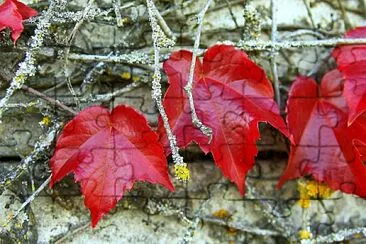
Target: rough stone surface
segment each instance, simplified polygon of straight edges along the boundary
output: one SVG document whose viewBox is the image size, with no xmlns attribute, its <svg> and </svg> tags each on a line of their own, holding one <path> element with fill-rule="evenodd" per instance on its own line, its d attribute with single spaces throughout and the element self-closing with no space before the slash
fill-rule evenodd
<svg viewBox="0 0 366 244">
<path fill-rule="evenodd" d="M 279 229 L 276 221 L 280 221 L 293 238 L 298 238 L 298 230 L 309 228 L 313 236 L 326 235 L 347 228 L 362 227 L 366 225 L 365 200 L 335 191 L 329 199 L 312 201 L 309 208 L 305 209 L 298 204 L 299 194 L 296 182 L 288 182 L 281 190 L 276 189 L 277 181 L 287 165 L 288 142 L 270 126 L 262 124 L 257 163 L 249 175 L 248 181 L 256 191 L 241 197 L 235 186 L 226 180 L 214 164 L 210 155 L 204 155 L 195 145 L 182 152 L 191 172 L 192 179 L 186 184 L 175 180 L 176 192 L 171 193 L 158 186 L 139 183 L 129 192 L 112 212 L 103 218 L 95 229 L 91 229 L 89 211 L 85 208 L 78 184 L 74 183 L 71 175 L 51 189 L 46 187 L 14 221 L 5 224 L 27 198 L 50 174 L 48 165 L 53 146 L 30 164 L 25 173 L 4 190 L 0 186 L 0 243 L 178 243 L 184 241 L 187 233 L 193 234 L 191 243 L 285 243 L 289 241 Z M 68 44 L 69 36 L 80 19 L 73 13 L 65 23 L 52 23 L 49 35 L 45 37 L 45 47 L 40 49 L 37 58 L 37 74 L 27 80 L 26 84 L 78 111 L 92 104 L 102 104 L 109 107 L 122 103 L 128 104 L 143 112 L 154 127 L 157 122 L 157 111 L 151 98 L 152 67 L 147 59 L 144 65 L 130 65 L 123 63 L 102 63 L 70 59 L 65 65 L 65 53 L 96 54 L 104 55 L 129 53 L 135 50 L 143 52 L 152 58 L 151 32 L 144 1 L 120 1 L 122 6 L 135 2 L 133 6 L 121 8 L 121 15 L 125 22 L 124 27 L 117 27 L 112 1 L 100 1 L 93 2 L 94 9 L 110 10 L 106 15 L 85 20 L 79 27 L 72 41 Z M 32 150 L 40 135 L 47 133 L 47 127 L 39 123 L 48 115 L 53 123 L 70 120 L 72 116 L 20 89 L 13 95 L 0 127 L 0 180 L 6 179 Z M 337 3 L 342 2 L 350 24 L 354 26 L 364 25 L 366 8 L 361 6 L 358 0 L 339 1 L 287 0 L 277 0 L 279 40 L 309 40 L 338 37 L 344 33 L 347 24 Z M 244 17 L 244 1 L 214 1 L 205 18 L 201 42 L 202 49 L 226 39 L 235 42 L 243 38 L 246 21 Z M 177 36 L 177 44 L 173 49 L 192 48 L 195 29 L 195 16 L 207 1 L 172 1 L 156 0 L 156 4 L 168 25 Z M 287 94 L 286 89 L 298 73 L 307 74 L 329 54 L 329 47 L 291 49 L 278 52 L 277 61 L 281 88 L 283 113 Z M 26 22 L 26 28 L 15 49 L 6 31 L 3 40 L 0 38 L 0 97 L 4 95 L 10 79 L 17 69 L 17 63 L 23 60 L 28 38 L 33 35 L 35 24 Z M 271 27 L 270 0 L 253 0 L 249 3 L 259 14 L 262 25 L 260 39 L 269 40 Z M 148 81 L 135 90 L 127 92 L 107 102 L 96 102 L 89 99 L 91 95 L 108 94 L 136 81 Z M 268 76 L 272 79 L 269 60 L 270 52 L 249 52 L 254 60 L 266 69 Z M 82 11 L 89 5 L 87 0 L 70 1 L 66 10 L 70 12 Z M 67 73 L 81 103 L 79 108 L 65 83 Z M 335 65 L 327 58 L 317 71 L 316 78 L 322 77 L 324 70 Z M 45 10 L 46 2 L 24 1 L 41 10 Z M 349 238 L 356 243 L 365 242 L 365 237 L 360 235 Z M 311 6 L 312 24 L 304 2 Z M 290 36 L 300 30 L 306 30 L 308 34 Z M 172 50 L 162 49 L 163 56 L 169 54 Z M 91 74 L 92 80 L 85 82 L 86 77 Z M 231 13 L 226 3 L 231 2 Z M 267 231 L 265 235 L 257 234 L 261 231 Z M 169 8 L 179 8 L 169 13 Z M 164 87 L 167 79 L 163 77 Z"/>
</svg>

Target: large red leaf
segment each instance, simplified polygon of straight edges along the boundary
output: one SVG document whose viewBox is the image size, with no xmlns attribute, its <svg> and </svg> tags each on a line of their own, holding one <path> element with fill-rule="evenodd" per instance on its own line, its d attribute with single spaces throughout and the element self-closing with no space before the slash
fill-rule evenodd
<svg viewBox="0 0 366 244">
<path fill-rule="evenodd" d="M 366 138 L 366 116 L 361 116 L 350 126 L 347 125 L 348 110 L 342 95 L 342 76 L 338 70 L 333 70 L 324 76 L 320 88 L 313 79 L 306 77 L 297 77 L 290 90 L 287 106 L 287 110 L 288 114 L 287 119 L 290 132 L 293 136 L 296 144 L 291 146 L 289 162 L 286 170 L 279 182 L 280 187 L 285 181 L 307 175 L 311 175 L 316 180 L 320 182 L 326 182 L 332 189 L 355 194 L 366 198 L 366 169 L 355 146 L 356 143 L 362 150 L 362 145 Z"/>
<path fill-rule="evenodd" d="M 133 109 L 123 105 L 118 105 L 111 113 L 105 108 L 98 106 L 90 107 L 82 111 L 71 121 L 65 127 L 57 142 L 55 152 L 50 162 L 52 171 L 51 186 L 73 171 L 75 180 L 81 183 L 81 189 L 84 196 L 86 206 L 90 209 L 92 218 L 92 226 L 94 227 L 104 214 L 109 212 L 123 196 L 124 192 L 131 189 L 135 181 L 147 181 L 151 183 L 159 183 L 172 191 L 174 188 L 168 176 L 167 162 L 162 147 L 158 141 L 158 135 L 151 130 L 143 116 Z"/>
<path fill-rule="evenodd" d="M 188 81 L 189 72 L 192 56 L 191 52 L 187 51 L 174 52 L 164 64 L 164 69 L 169 79 L 170 85 L 164 97 L 164 104 L 173 132 L 177 137 L 179 147 L 185 147 L 193 141 L 199 144 L 203 151 L 212 153 L 217 166 L 222 169 L 223 174 L 236 184 L 241 194 L 245 192 L 244 182 L 246 174 L 254 166 L 254 158 L 257 154 L 256 142 L 259 137 L 258 122 L 268 122 L 273 126 L 279 129 L 283 134 L 288 135 L 286 126 L 273 99 L 273 89 L 263 70 L 252 61 L 248 57 L 244 52 L 227 45 L 215 45 L 207 50 L 203 59 L 203 63 L 197 58 L 195 69 L 193 86 L 193 95 L 198 116 L 202 122 L 213 130 L 212 141 L 208 143 L 208 138 L 192 125 L 189 104 L 184 89 Z M 160 119 L 159 128 L 162 142 L 166 149 L 166 154 L 170 152 L 165 132 Z"/>
<path fill-rule="evenodd" d="M 16 0 L 5 0 L 0 6 L 0 32 L 6 28 L 10 28 L 12 32 L 12 38 L 15 43 L 20 36 L 24 28 L 22 22 L 24 20 L 37 15 L 37 11 L 20 2 Z"/>
<path fill-rule="evenodd" d="M 354 122 L 356 118 L 366 111 L 366 45 L 344 45 L 338 47 L 334 49 L 333 54 L 336 60 L 338 65 L 338 69 L 343 73 L 344 81 L 344 92 L 343 94 L 346 100 L 350 110 L 348 120 L 350 125 Z M 346 33 L 344 37 L 351 38 L 366 38 L 366 27 L 360 27 Z"/>
</svg>

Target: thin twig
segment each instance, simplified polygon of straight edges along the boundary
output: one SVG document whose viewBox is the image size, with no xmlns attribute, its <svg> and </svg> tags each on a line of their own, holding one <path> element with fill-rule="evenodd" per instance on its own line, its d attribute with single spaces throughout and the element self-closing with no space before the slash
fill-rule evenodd
<svg viewBox="0 0 366 244">
<path fill-rule="evenodd" d="M 72 95 L 77 107 L 80 108 L 80 102 L 73 87 L 71 83 L 70 76 L 71 75 L 68 68 L 69 61 L 68 57 L 70 52 L 70 48 L 73 41 L 75 37 L 77 32 L 86 19 L 87 16 L 89 11 L 91 10 L 93 6 L 94 0 L 89 0 L 87 5 L 83 12 L 81 19 L 76 23 L 70 35 L 69 36 L 67 43 L 68 44 L 66 50 L 65 48 L 64 61 L 65 59 L 64 66 L 64 73 L 67 86 L 71 94 Z"/>
<path fill-rule="evenodd" d="M 186 244 L 190 243 L 194 234 L 199 226 L 200 221 L 201 223 L 202 217 L 202 213 L 205 207 L 208 205 L 212 198 L 207 198 L 207 199 L 200 203 L 199 207 L 198 208 L 195 212 L 194 217 L 192 220 L 190 220 L 188 227 L 184 233 L 183 236 L 179 242 L 179 244 Z M 222 186 L 222 185 L 225 180 L 222 178 L 215 186 L 212 190 L 219 190 L 220 186 Z"/>
<path fill-rule="evenodd" d="M 250 181 L 247 178 L 246 183 L 247 193 L 247 197 L 253 199 L 257 199 L 258 206 L 261 210 L 269 219 L 269 223 L 271 223 L 274 228 L 280 233 L 283 233 L 283 236 L 287 238 L 292 241 L 296 241 L 296 237 L 294 234 L 293 225 L 286 220 L 282 219 L 276 216 L 280 216 L 281 214 L 277 212 L 273 206 L 268 201 L 260 199 L 263 198 L 257 194 L 256 190 Z"/>
<path fill-rule="evenodd" d="M 7 222 L 8 223 L 13 219 L 15 219 L 26 206 L 32 202 L 35 198 L 48 184 L 51 180 L 51 174 L 38 188 L 37 190 L 33 192 L 31 196 L 29 196 L 26 200 L 21 206 Z"/>
<path fill-rule="evenodd" d="M 329 243 L 340 242 L 346 240 L 354 235 L 359 234 L 361 234 L 366 237 L 366 228 L 364 227 L 359 227 L 351 229 L 346 229 L 340 230 L 335 233 L 323 236 L 319 236 L 309 242 L 310 243 Z"/>
<path fill-rule="evenodd" d="M 137 3 L 133 2 L 129 2 L 131 3 L 127 3 L 121 6 L 120 9 L 126 9 L 131 7 L 135 5 Z"/>
<path fill-rule="evenodd" d="M 331 53 L 329 52 L 325 52 L 327 53 L 323 53 L 319 59 L 319 60 L 308 73 L 308 74 L 306 75 L 311 76 L 315 75 L 324 64 L 328 61 L 331 56 Z"/>
<path fill-rule="evenodd" d="M 151 66 L 147 66 L 146 64 L 150 64 L 150 59 L 148 55 L 144 53 L 140 52 L 133 52 L 129 54 L 113 55 L 94 55 L 84 54 L 70 53 L 68 58 L 71 60 L 93 61 L 98 62 L 108 62 L 126 64 L 138 67 L 144 69 L 153 71 L 153 68 Z"/>
<path fill-rule="evenodd" d="M 225 0 L 226 3 L 230 14 L 233 21 L 235 25 L 235 28 L 239 30 L 240 27 L 237 21 L 233 11 L 232 8 L 232 6 L 229 0 Z M 245 34 L 241 32 L 241 35 L 243 39 L 243 34 Z"/>
<path fill-rule="evenodd" d="M 80 93 L 85 93 L 91 85 L 95 83 L 95 76 L 101 75 L 105 70 L 106 63 L 104 62 L 99 62 L 89 70 L 85 76 L 81 85 L 80 86 L 79 91 L 80 89 Z M 108 54 L 108 56 L 112 55 L 113 51 Z"/>
<path fill-rule="evenodd" d="M 134 82 L 120 89 L 110 93 L 102 94 L 98 94 L 94 96 L 91 96 L 85 99 L 80 99 L 80 101 L 85 102 L 104 102 L 109 101 L 115 97 L 119 96 L 123 94 L 131 91 L 141 86 L 144 83 L 138 82 Z"/>
<path fill-rule="evenodd" d="M 51 104 L 57 106 L 66 111 L 72 114 L 72 115 L 76 115 L 77 113 L 76 111 L 65 105 L 59 101 L 47 96 L 44 94 L 32 88 L 25 85 L 24 86 L 23 84 L 22 89 L 37 96 Z"/>
<path fill-rule="evenodd" d="M 312 27 L 315 31 L 316 27 L 312 13 L 310 8 L 307 2 L 307 0 L 303 0 L 303 4 L 305 5 L 309 19 L 310 19 Z"/>
<path fill-rule="evenodd" d="M 153 3 L 152 8 L 155 13 L 155 17 L 159 24 L 161 28 L 167 36 L 173 40 L 177 39 L 176 38 L 176 37 L 169 27 L 164 19 L 160 13 L 157 9 L 155 5 Z"/>
<path fill-rule="evenodd" d="M 341 12 L 342 18 L 343 19 L 346 30 L 348 29 L 352 29 L 352 26 L 350 21 L 348 17 L 345 9 L 341 1 L 339 0 L 337 0 L 338 5 Z"/>
<path fill-rule="evenodd" d="M 120 1 L 121 0 L 112 0 L 112 3 L 116 17 L 117 26 L 120 27 L 124 26 L 123 25 L 123 22 L 120 11 L 121 6 Z"/>
<path fill-rule="evenodd" d="M 339 6 L 336 2 L 337 1 L 331 0 L 324 0 L 320 1 L 313 1 L 313 5 L 316 6 L 318 4 L 324 4 L 324 3 L 337 10 Z M 350 7 L 345 6 L 347 7 L 344 7 L 345 11 L 353 13 L 360 15 L 364 14 L 363 9 Z"/>
<path fill-rule="evenodd" d="M 210 216 L 204 216 L 206 217 L 202 217 L 202 220 L 206 222 L 215 224 L 228 227 L 237 230 L 250 233 L 253 234 L 263 236 L 279 236 L 283 235 L 280 232 L 272 230 L 258 228 L 256 227 L 247 226 L 243 224 L 239 223 L 234 223 L 218 218 Z"/>
<path fill-rule="evenodd" d="M 323 34 L 317 31 L 305 29 L 299 29 L 299 30 L 292 32 L 286 35 L 282 36 L 283 39 L 288 39 L 290 40 L 292 38 L 304 35 L 311 35 L 315 37 L 320 39 L 324 39 L 326 37 Z"/>
<path fill-rule="evenodd" d="M 53 105 L 57 106 L 66 111 L 67 111 L 72 114 L 75 115 L 78 113 L 67 106 L 63 104 L 59 101 L 47 96 L 47 95 L 32 88 L 25 85 L 23 85 L 22 88 L 22 90 L 26 91 L 44 100 Z M 5 106 L 9 108 L 14 107 L 22 107 L 26 108 L 30 106 L 30 104 L 9 104 Z M 10 74 L 4 73 L 2 75 L 5 80 L 11 80 Z M 12 106 L 7 106 L 10 105 Z"/>
<path fill-rule="evenodd" d="M 207 13 L 216 11 L 224 8 L 227 7 L 227 3 L 223 3 L 221 4 L 217 4 L 208 10 Z M 249 1 L 247 0 L 235 0 L 237 1 L 233 1 L 230 3 L 231 5 L 232 6 L 240 4 L 245 4 Z M 196 12 L 192 12 L 194 13 L 190 13 L 186 14 L 186 16 L 190 16 L 199 14 Z M 223 1 L 217 1 L 217 3 L 221 3 Z"/>
<path fill-rule="evenodd" d="M 281 109 L 281 103 L 280 90 L 279 88 L 280 84 L 278 76 L 278 73 L 276 59 L 277 53 L 275 49 L 273 47 L 271 54 L 271 66 L 273 78 L 275 94 L 276 101 L 278 105 L 279 109 Z M 277 3 L 276 0 L 271 0 L 272 23 L 271 38 L 272 42 L 275 43 L 277 42 L 277 16 L 276 16 L 278 11 L 277 7 Z"/>
<path fill-rule="evenodd" d="M 279 41 L 275 42 L 271 41 L 256 40 L 244 41 L 240 41 L 235 45 L 239 48 L 250 51 L 262 51 L 269 50 L 273 49 L 277 51 L 283 49 L 302 48 L 325 47 L 333 47 L 337 45 L 353 45 L 366 44 L 366 38 L 357 38 L 353 39 L 349 38 L 333 38 L 335 39 L 315 40 L 302 40 L 298 41 L 288 40 Z M 113 55 L 97 55 L 87 54 L 69 53 L 69 60 L 95 61 L 96 62 L 109 62 L 116 63 L 127 64 L 142 68 L 142 69 L 153 70 L 154 68 L 142 64 L 150 64 L 150 59 L 148 55 L 144 53 L 140 52 L 133 52 L 129 54 L 122 54 L 117 56 Z M 201 54 L 205 52 L 205 49 L 198 49 L 197 52 Z M 189 47 L 184 46 L 179 48 L 179 49 L 183 48 L 189 50 Z M 299 34 L 306 34 L 304 33 L 296 33 Z M 304 29 L 302 32 L 306 32 Z"/>
<path fill-rule="evenodd" d="M 184 88 L 187 94 L 189 101 L 190 108 L 191 112 L 192 120 L 193 125 L 194 125 L 201 130 L 203 134 L 209 137 L 209 141 L 211 141 L 212 137 L 212 129 L 204 125 L 199 119 L 196 112 L 194 104 L 193 93 L 193 85 L 194 73 L 197 55 L 200 42 L 200 38 L 203 25 L 203 21 L 205 14 L 212 2 L 212 0 L 208 0 L 206 4 L 200 13 L 198 14 L 197 19 L 198 24 L 194 45 L 194 49 L 192 53 L 192 59 L 190 68 L 189 79 L 186 86 Z"/>
<path fill-rule="evenodd" d="M 63 243 L 69 238 L 83 230 L 84 230 L 90 226 L 89 220 L 88 222 L 84 223 L 83 223 L 77 227 L 71 230 L 67 231 L 65 235 L 55 241 L 54 244 L 59 244 Z"/>
<path fill-rule="evenodd" d="M 240 41 L 237 43 L 237 47 L 245 50 L 254 51 L 254 50 L 259 51 L 269 50 L 273 49 L 276 50 L 285 49 L 298 48 L 321 47 L 333 47 L 339 45 L 353 45 L 366 44 L 366 38 L 357 38 L 353 39 L 349 38 L 333 38 L 335 39 L 318 40 L 314 40 L 292 41 L 283 41 L 279 42 L 267 41 Z"/>
<path fill-rule="evenodd" d="M 360 2 L 359 0 L 362 11 L 363 15 L 366 16 L 366 0 L 360 0 Z"/>
</svg>

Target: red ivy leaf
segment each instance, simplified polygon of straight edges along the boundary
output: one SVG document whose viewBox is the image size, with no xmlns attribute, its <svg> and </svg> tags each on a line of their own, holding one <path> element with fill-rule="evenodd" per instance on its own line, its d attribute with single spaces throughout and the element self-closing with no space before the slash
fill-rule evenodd
<svg viewBox="0 0 366 244">
<path fill-rule="evenodd" d="M 343 95 L 345 98 L 350 109 L 349 114 L 348 123 L 352 124 L 357 118 L 359 116 L 366 111 L 366 45 L 344 45 L 338 47 L 333 51 L 333 55 L 336 60 L 338 65 L 338 69 L 343 73 L 344 81 L 344 91 Z M 366 38 L 366 27 L 360 27 L 347 32 L 345 35 L 346 38 Z"/>
<path fill-rule="evenodd" d="M 289 96 L 287 106 L 288 115 L 287 120 L 290 132 L 294 138 L 296 146 L 292 145 L 290 155 L 288 166 L 279 183 L 279 187 L 287 180 L 301 177 L 310 174 L 316 180 L 320 182 L 325 182 L 333 189 L 366 197 L 366 169 L 361 159 L 358 150 L 354 145 L 362 146 L 362 141 L 366 139 L 366 117 L 362 116 L 355 120 L 351 127 L 347 125 L 348 109 L 342 95 L 342 76 L 338 70 L 333 70 L 325 75 L 320 86 L 320 88 L 312 78 L 300 76 L 295 80 L 289 92 Z"/>
<path fill-rule="evenodd" d="M 12 38 L 15 44 L 17 40 L 20 36 L 24 28 L 22 22 L 24 20 L 37 15 L 37 11 L 20 2 L 16 0 L 5 0 L 0 6 L 0 31 L 1 31 L 7 28 L 10 28 L 12 32 Z"/>
<path fill-rule="evenodd" d="M 105 108 L 98 106 L 90 107 L 82 111 L 71 121 L 65 127 L 57 142 L 55 152 L 50 162 L 52 171 L 51 186 L 73 171 L 75 180 L 81 183 L 81 190 L 85 198 L 85 204 L 90 209 L 92 218 L 92 226 L 94 227 L 104 214 L 109 212 L 123 196 L 124 192 L 131 189 L 135 181 L 147 181 L 151 183 L 159 183 L 173 192 L 174 188 L 168 176 L 167 163 L 162 147 L 158 141 L 158 135 L 152 131 L 144 117 L 132 108 L 119 104 L 111 113 Z"/>
<path fill-rule="evenodd" d="M 366 143 L 360 141 L 356 141 L 355 143 L 355 147 L 356 146 L 359 153 L 362 161 L 366 161 Z"/>
<path fill-rule="evenodd" d="M 362 61 L 366 61 L 366 45 L 362 44 L 357 44 L 355 45 L 343 45 L 339 46 L 334 49 L 332 54 L 333 56 L 336 60 L 337 64 L 339 67 L 343 67 L 353 63 Z M 366 27 L 358 27 L 354 29 L 349 31 L 345 34 L 345 38 L 365 38 L 366 36 Z"/>
<path fill-rule="evenodd" d="M 217 166 L 222 169 L 223 174 L 237 185 L 242 196 L 245 191 L 244 183 L 246 174 L 254 166 L 254 158 L 257 154 L 256 142 L 259 137 L 258 122 L 268 122 L 284 134 L 289 135 L 285 124 L 279 113 L 278 107 L 273 100 L 273 89 L 263 70 L 247 57 L 245 53 L 227 45 L 217 45 L 207 49 L 202 64 L 198 58 L 195 66 L 193 95 L 198 116 L 204 124 L 213 130 L 212 142 L 208 145 L 208 138 L 192 125 L 189 104 L 184 89 L 188 79 L 192 55 L 190 51 L 181 51 L 173 53 L 169 59 L 164 64 L 164 69 L 169 79 L 170 85 L 164 97 L 164 104 L 173 132 L 177 137 L 178 146 L 185 147 L 193 141 L 199 144 L 203 151 L 212 153 Z M 164 129 L 160 119 L 159 128 L 161 136 L 161 141 L 165 147 L 169 148 Z M 171 153 L 168 148 L 166 154 Z"/>
</svg>

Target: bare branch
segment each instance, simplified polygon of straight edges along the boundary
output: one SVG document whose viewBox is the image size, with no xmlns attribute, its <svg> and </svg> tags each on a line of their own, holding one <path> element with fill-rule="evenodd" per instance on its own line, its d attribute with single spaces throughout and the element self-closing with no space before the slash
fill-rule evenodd
<svg viewBox="0 0 366 244">
<path fill-rule="evenodd" d="M 303 0 L 303 3 L 306 8 L 308 16 L 311 22 L 312 27 L 315 31 L 316 27 L 312 13 L 310 8 L 307 2 L 307 0 Z"/>
<path fill-rule="evenodd" d="M 37 190 L 33 192 L 31 196 L 29 196 L 26 200 L 21 206 L 7 222 L 9 223 L 12 219 L 16 218 L 23 209 L 34 200 L 37 195 L 46 187 L 51 180 L 51 174 L 38 188 Z"/>
<path fill-rule="evenodd" d="M 271 66 L 273 78 L 276 101 L 278 105 L 279 109 L 281 109 L 281 102 L 280 91 L 279 86 L 280 88 L 280 83 L 278 77 L 278 73 L 276 59 L 277 54 L 275 49 L 273 48 L 272 47 L 271 60 Z M 273 43 L 277 43 L 277 16 L 276 16 L 278 11 L 277 7 L 277 3 L 276 0 L 271 0 L 272 23 L 271 38 L 271 39 Z"/>
<path fill-rule="evenodd" d="M 258 228 L 249 226 L 245 226 L 244 224 L 239 223 L 235 223 L 229 222 L 219 218 L 217 218 L 210 216 L 204 216 L 206 217 L 202 217 L 202 220 L 206 221 L 206 222 L 228 227 L 231 228 L 241 231 L 246 232 L 257 235 L 266 236 L 281 236 L 282 234 L 280 232 L 271 230 Z"/>
<path fill-rule="evenodd" d="M 281 216 L 281 214 L 277 212 L 271 204 L 271 202 L 264 200 L 260 200 L 264 198 L 260 196 L 259 195 L 251 182 L 247 178 L 246 183 L 247 193 L 246 193 L 248 198 L 257 199 L 258 199 L 258 206 L 261 210 L 266 216 L 269 220 L 268 220 L 277 231 L 287 238 L 292 241 L 296 241 L 296 235 L 294 235 L 293 225 L 287 221 L 289 220 L 277 217 L 277 216 Z"/>
<path fill-rule="evenodd" d="M 113 92 L 105 94 L 100 94 L 84 99 L 80 99 L 80 101 L 85 102 L 98 102 L 109 101 L 115 97 L 119 96 L 123 94 L 131 91 L 141 86 L 143 84 L 140 82 L 134 82 L 122 88 Z"/>
<path fill-rule="evenodd" d="M 48 131 L 44 134 L 40 135 L 35 145 L 33 150 L 27 157 L 23 159 L 19 166 L 18 166 L 13 170 L 6 175 L 3 179 L 0 179 L 0 193 L 22 175 L 30 164 L 35 162 L 42 152 L 49 149 L 49 148 L 54 141 L 58 132 L 61 127 L 61 125 L 62 124 L 54 122 L 52 127 L 50 127 Z"/>
<path fill-rule="evenodd" d="M 114 55 L 94 55 L 84 54 L 70 53 L 68 58 L 71 60 L 93 61 L 98 62 L 108 62 L 126 64 L 131 65 L 145 69 L 151 70 L 155 70 L 151 67 L 146 65 L 146 64 L 150 64 L 150 59 L 148 55 L 142 52 L 137 52 L 135 51 L 128 54 Z"/>
<path fill-rule="evenodd" d="M 212 0 L 208 0 L 206 4 L 200 13 L 198 14 L 197 19 L 198 24 L 194 45 L 194 49 L 192 53 L 192 59 L 190 68 L 189 79 L 187 84 L 185 87 L 186 92 L 189 100 L 190 110 L 191 110 L 192 122 L 195 126 L 201 130 L 203 134 L 209 137 L 209 141 L 211 141 L 212 137 L 212 129 L 208 127 L 205 126 L 199 119 L 196 112 L 194 104 L 193 93 L 192 94 L 193 85 L 194 73 L 197 55 L 199 46 L 201 33 L 203 25 L 203 21 L 205 14 L 207 11 L 212 2 Z"/>
<path fill-rule="evenodd" d="M 177 39 L 176 38 L 174 34 L 169 27 L 164 19 L 160 13 L 157 9 L 155 5 L 153 4 L 152 6 L 153 10 L 155 13 L 155 17 L 159 24 L 161 28 L 167 36 L 173 40 Z"/>
<path fill-rule="evenodd" d="M 340 230 L 335 233 L 330 234 L 325 236 L 319 236 L 312 240 L 310 240 L 306 243 L 329 243 L 340 242 L 344 241 L 357 234 L 361 234 L 366 237 L 366 228 L 364 227 L 358 227 L 356 228 L 350 229 L 346 229 Z"/>
<path fill-rule="evenodd" d="M 120 27 L 124 26 L 123 25 L 123 22 L 120 11 L 121 6 L 120 1 L 121 0 L 112 0 L 112 3 L 116 17 L 117 26 Z"/>
<path fill-rule="evenodd" d="M 70 79 L 70 73 L 68 67 L 69 62 L 68 58 L 70 51 L 70 47 L 79 29 L 86 19 L 89 12 L 93 7 L 94 0 L 89 0 L 87 5 L 82 14 L 81 18 L 75 25 L 70 35 L 69 36 L 67 43 L 67 48 L 65 49 L 64 60 L 65 60 L 64 65 L 64 73 L 67 86 L 71 94 L 72 95 L 77 107 L 80 108 L 80 102 L 72 85 Z"/>
<path fill-rule="evenodd" d="M 286 49 L 297 48 L 320 47 L 334 47 L 338 45 L 353 45 L 366 44 L 366 38 L 357 38 L 353 39 L 347 38 L 334 38 L 336 39 L 316 40 L 292 41 L 283 41 L 279 42 L 267 41 L 240 41 L 235 45 L 239 48 L 249 51 L 255 51 L 253 50 L 261 51 L 274 49 L 275 50 Z"/>
<path fill-rule="evenodd" d="M 78 113 L 69 107 L 65 105 L 59 101 L 47 96 L 44 94 L 32 88 L 25 85 L 24 86 L 23 84 L 22 89 L 39 97 L 51 104 L 57 106 L 73 115 L 75 115 Z"/>
<path fill-rule="evenodd" d="M 19 64 L 19 68 L 16 72 L 15 77 L 11 80 L 10 86 L 7 90 L 5 95 L 0 101 L 0 123 L 3 114 L 5 110 L 6 105 L 9 101 L 10 97 L 14 94 L 15 91 L 20 90 L 28 77 L 35 75 L 36 70 L 35 63 L 36 61 L 35 56 L 38 51 L 43 44 L 44 37 L 48 33 L 50 25 L 50 20 L 53 15 L 56 8 L 62 8 L 66 5 L 66 1 L 60 0 L 51 1 L 51 2 L 49 7 L 45 14 L 44 14 L 39 18 L 36 30 L 29 43 L 29 51 L 27 51 L 24 61 Z"/>
<path fill-rule="evenodd" d="M 160 81 L 161 81 L 160 65 L 159 61 L 160 49 L 160 44 L 167 44 L 167 40 L 164 41 L 164 34 L 161 29 L 157 22 L 156 17 L 156 9 L 153 5 L 152 0 L 146 0 L 150 23 L 153 32 L 152 35 L 154 50 L 154 74 L 152 84 L 152 97 L 155 102 L 164 125 L 172 152 L 172 155 L 174 163 L 179 166 L 185 167 L 185 162 L 184 164 L 183 158 L 179 153 L 179 148 L 178 148 L 175 135 L 172 133 L 171 129 L 165 109 L 162 102 L 162 94 Z"/>
</svg>

